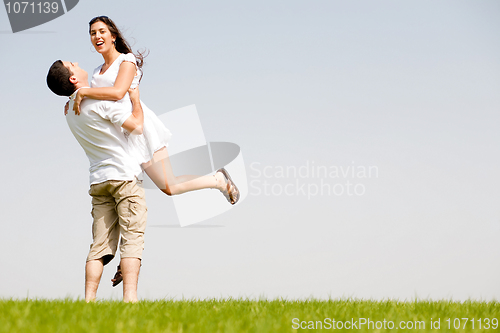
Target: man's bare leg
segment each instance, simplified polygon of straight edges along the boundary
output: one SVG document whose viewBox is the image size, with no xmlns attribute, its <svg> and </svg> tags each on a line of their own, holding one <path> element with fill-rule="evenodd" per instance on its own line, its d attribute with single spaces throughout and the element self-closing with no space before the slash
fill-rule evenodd
<svg viewBox="0 0 500 333">
<path fill-rule="evenodd" d="M 85 269 L 85 300 L 87 303 L 91 301 L 95 301 L 97 291 L 102 274 L 103 270 L 103 262 L 102 258 L 97 260 L 93 260 L 87 261 Z"/>
<path fill-rule="evenodd" d="M 141 264 L 141 260 L 137 258 L 122 258 L 120 264 L 122 272 L 123 278 L 123 302 L 130 302 L 134 303 L 138 301 L 137 292 L 138 278 Z"/>
</svg>

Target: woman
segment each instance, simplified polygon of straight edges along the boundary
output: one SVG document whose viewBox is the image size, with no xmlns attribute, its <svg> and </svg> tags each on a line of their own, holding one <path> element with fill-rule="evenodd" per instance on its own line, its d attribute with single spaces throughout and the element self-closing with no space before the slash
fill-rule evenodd
<svg viewBox="0 0 500 333">
<path fill-rule="evenodd" d="M 208 188 L 219 189 L 233 206 L 238 202 L 240 194 L 238 189 L 225 169 L 219 169 L 214 175 L 200 176 L 190 175 L 174 176 L 170 162 L 167 148 L 171 133 L 163 124 L 154 113 L 141 102 L 144 115 L 143 134 L 127 133 L 131 153 L 136 157 L 143 169 L 160 190 L 169 195 L 175 195 L 191 191 Z M 74 110 L 78 112 L 80 102 L 85 97 L 102 100 L 112 100 L 124 104 L 124 108 L 129 106 L 128 88 L 134 88 L 138 85 L 142 75 L 143 54 L 134 55 L 129 45 L 112 20 L 105 16 L 100 16 L 92 19 L 89 23 L 89 31 L 92 43 L 97 52 L 103 56 L 104 64 L 96 68 L 92 77 L 91 88 L 79 89 L 74 104 Z M 112 280 L 114 286 L 118 285 L 122 280 L 121 270 L 119 265 L 117 272 Z"/>
<path fill-rule="evenodd" d="M 219 189 L 230 203 L 234 205 L 239 200 L 240 192 L 225 169 L 220 169 L 213 175 L 202 176 L 190 175 L 174 176 L 170 162 L 167 148 L 171 133 L 151 110 L 141 103 L 144 111 L 144 121 L 143 134 L 139 135 L 127 133 L 131 152 L 139 162 L 144 170 L 161 191 L 169 195 L 175 195 L 195 190 L 210 188 Z M 104 64 L 95 69 L 92 79 L 91 88 L 79 90 L 75 99 L 74 110 L 78 111 L 80 102 L 85 97 L 102 100 L 112 100 L 122 104 L 127 108 L 128 99 L 128 88 L 134 88 L 138 85 L 142 75 L 143 54 L 134 55 L 130 47 L 112 20 L 105 16 L 100 16 L 92 19 L 89 23 L 89 31 L 92 43 L 97 52 L 103 56 Z"/>
</svg>

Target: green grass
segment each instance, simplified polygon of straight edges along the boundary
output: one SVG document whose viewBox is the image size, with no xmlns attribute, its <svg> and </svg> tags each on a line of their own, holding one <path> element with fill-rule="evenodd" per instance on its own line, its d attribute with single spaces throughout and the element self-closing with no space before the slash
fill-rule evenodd
<svg viewBox="0 0 500 333">
<path fill-rule="evenodd" d="M 126 304 L 116 301 L 103 301 L 87 304 L 83 301 L 67 299 L 68 300 L 0 300 L 0 332 L 204 332 L 280 332 L 311 331 L 315 330 L 292 329 L 299 326 L 321 328 L 317 322 L 322 322 L 323 331 L 366 332 L 500 332 L 500 302 L 489 302 L 417 301 L 409 302 L 389 301 L 339 300 L 257 300 L 235 299 L 142 301 L 136 304 Z M 328 329 L 332 322 L 330 320 L 356 322 L 358 329 Z M 396 329 L 401 322 L 410 323 L 423 322 L 426 328 Z M 430 325 L 431 317 L 434 322 L 440 318 L 440 329 L 431 329 Z M 382 325 L 386 319 L 386 329 L 377 330 L 376 325 Z M 373 324 L 361 324 L 362 318 L 370 319 Z M 395 327 L 391 330 L 389 321 L 393 322 Z M 454 324 L 459 324 L 460 329 L 453 329 Z M 448 329 L 448 318 L 450 318 L 450 329 Z M 471 319 L 474 319 L 474 330 L 472 326 Z M 486 326 L 489 318 L 489 330 Z M 481 330 L 478 326 L 481 318 Z"/>
</svg>

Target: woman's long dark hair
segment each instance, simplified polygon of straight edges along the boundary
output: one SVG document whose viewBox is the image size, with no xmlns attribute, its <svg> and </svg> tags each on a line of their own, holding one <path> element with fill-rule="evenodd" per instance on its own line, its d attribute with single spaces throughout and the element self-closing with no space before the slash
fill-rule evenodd
<svg viewBox="0 0 500 333">
<path fill-rule="evenodd" d="M 106 24 L 110 32 L 115 38 L 115 47 L 118 52 L 126 54 L 129 53 L 133 53 L 131 48 L 129 44 L 123 37 L 120 31 L 112 20 L 106 16 L 99 16 L 92 19 L 89 23 L 89 34 L 90 32 L 90 28 L 94 23 L 98 22 L 102 22 Z M 137 67 L 141 70 L 144 63 L 145 52 L 138 51 L 135 55 L 137 62 Z"/>
</svg>

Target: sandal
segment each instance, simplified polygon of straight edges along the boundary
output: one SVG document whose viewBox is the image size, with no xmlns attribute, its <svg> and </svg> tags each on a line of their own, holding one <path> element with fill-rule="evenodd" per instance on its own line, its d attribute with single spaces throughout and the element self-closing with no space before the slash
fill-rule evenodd
<svg viewBox="0 0 500 333">
<path fill-rule="evenodd" d="M 122 273 L 120 265 L 117 266 L 117 271 L 114 276 L 114 277 L 111 281 L 113 282 L 112 286 L 114 287 L 121 283 L 123 279 Z"/>
<path fill-rule="evenodd" d="M 223 168 L 220 169 L 216 172 L 221 172 L 224 176 L 226 180 L 226 189 L 222 192 L 226 198 L 232 205 L 236 204 L 239 200 L 240 196 L 240 193 L 237 187 L 232 180 L 228 172 Z"/>
</svg>

